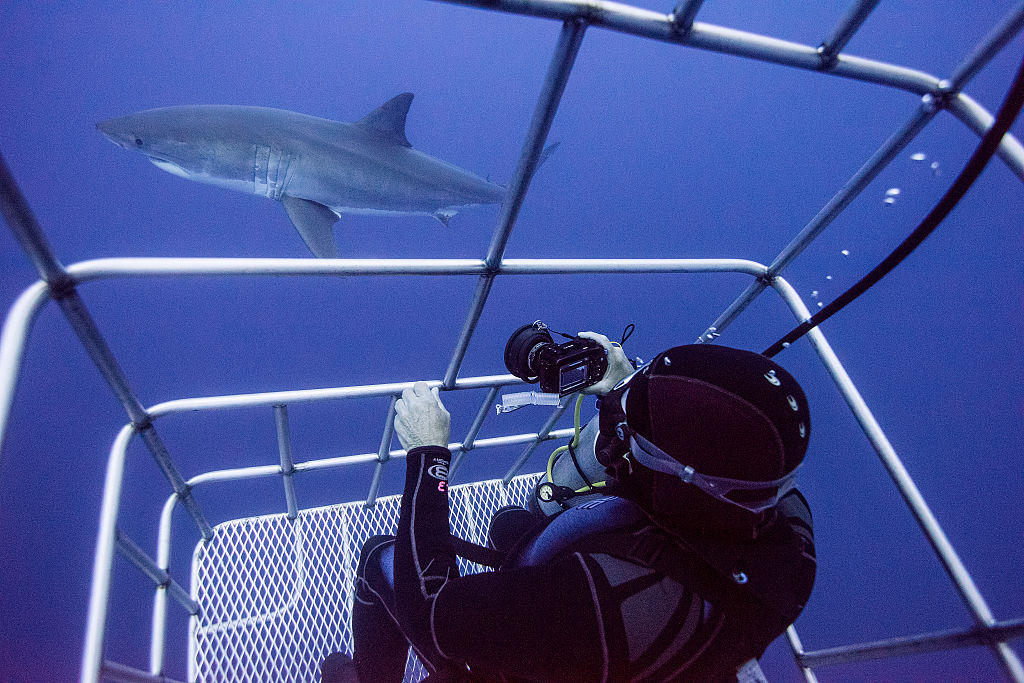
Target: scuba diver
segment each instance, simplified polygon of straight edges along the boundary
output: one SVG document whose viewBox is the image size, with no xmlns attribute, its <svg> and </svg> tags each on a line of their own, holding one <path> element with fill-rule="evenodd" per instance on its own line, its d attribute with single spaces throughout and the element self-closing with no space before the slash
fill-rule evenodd
<svg viewBox="0 0 1024 683">
<path fill-rule="evenodd" d="M 690 681 L 736 681 L 739 671 L 759 670 L 755 661 L 800 613 L 812 590 L 816 563 L 809 507 L 794 485 L 795 470 L 804 458 L 811 427 L 803 390 L 786 370 L 760 354 L 711 344 L 676 346 L 635 371 L 620 347 L 601 335 L 582 332 L 577 338 L 597 341 L 607 356 L 606 372 L 584 392 L 598 394 L 598 414 L 570 445 L 571 467 L 586 485 L 552 483 L 550 464 L 531 509 L 502 507 L 491 520 L 488 558 L 463 551 L 469 544 L 450 535 L 447 485 L 450 417 L 436 390 L 421 382 L 404 391 L 396 406 L 395 430 L 408 455 L 397 536 L 375 536 L 364 543 L 359 560 L 353 613 L 354 659 L 335 652 L 321 664 L 324 683 L 402 681 L 409 645 L 428 670 L 430 681 Z M 456 553 L 493 566 L 495 571 L 459 576 Z"/>
</svg>

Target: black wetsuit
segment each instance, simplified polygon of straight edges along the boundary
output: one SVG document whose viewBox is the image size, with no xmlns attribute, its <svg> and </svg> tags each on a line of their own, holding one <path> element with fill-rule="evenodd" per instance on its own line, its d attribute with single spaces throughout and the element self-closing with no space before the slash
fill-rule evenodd
<svg viewBox="0 0 1024 683">
<path fill-rule="evenodd" d="M 781 593 L 796 609 L 777 609 L 780 600 L 754 598 L 747 587 L 766 585 L 746 577 L 763 574 L 758 567 L 739 574 L 744 586 L 725 579 L 697 551 L 654 524 L 635 503 L 611 495 L 564 511 L 522 538 L 498 570 L 459 577 L 449 529 L 446 472 L 451 453 L 442 447 L 423 447 L 410 451 L 397 537 L 374 537 L 365 544 L 360 558 L 354 614 L 355 660 L 360 682 L 401 680 L 409 643 L 428 670 L 441 679 L 586 681 L 735 680 L 736 668 L 762 651 L 793 620 L 808 596 L 813 580 L 813 545 L 807 509 L 798 494 L 787 497 L 772 531 L 748 542 L 747 551 L 765 546 L 773 564 L 771 581 L 784 583 Z"/>
</svg>

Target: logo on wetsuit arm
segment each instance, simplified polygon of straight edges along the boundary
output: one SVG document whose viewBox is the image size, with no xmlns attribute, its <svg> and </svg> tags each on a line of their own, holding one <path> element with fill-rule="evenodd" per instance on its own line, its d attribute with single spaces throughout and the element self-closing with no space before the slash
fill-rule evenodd
<svg viewBox="0 0 1024 683">
<path fill-rule="evenodd" d="M 433 463 L 428 467 L 427 472 L 431 477 L 439 480 L 438 491 L 447 491 L 448 465 L 442 458 L 434 458 Z"/>
</svg>

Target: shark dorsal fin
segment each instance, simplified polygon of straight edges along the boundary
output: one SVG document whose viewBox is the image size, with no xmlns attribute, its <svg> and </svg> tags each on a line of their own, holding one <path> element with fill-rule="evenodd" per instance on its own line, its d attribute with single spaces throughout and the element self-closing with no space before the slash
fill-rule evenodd
<svg viewBox="0 0 1024 683">
<path fill-rule="evenodd" d="M 358 121 L 354 125 L 359 126 L 376 136 L 406 147 L 412 147 L 405 135 L 405 127 L 407 114 L 413 98 L 413 93 L 402 93 L 389 100 Z"/>
</svg>

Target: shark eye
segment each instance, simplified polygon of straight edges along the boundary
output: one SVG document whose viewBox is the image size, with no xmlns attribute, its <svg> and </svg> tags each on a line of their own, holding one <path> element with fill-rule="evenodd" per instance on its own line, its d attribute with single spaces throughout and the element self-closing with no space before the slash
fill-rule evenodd
<svg viewBox="0 0 1024 683">
<path fill-rule="evenodd" d="M 137 146 L 142 146 L 143 144 L 143 140 L 140 138 L 135 138 L 135 140 L 134 141 Z"/>
</svg>

